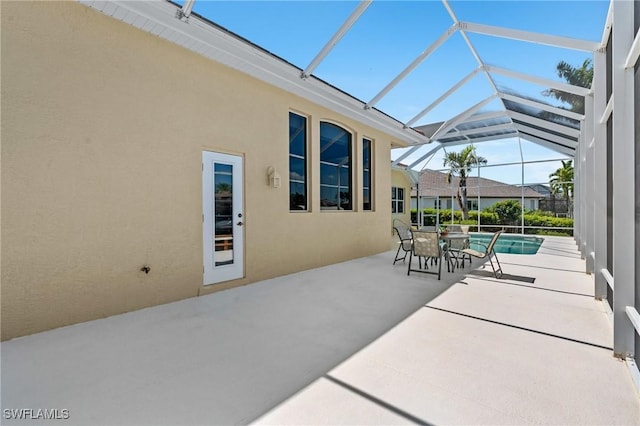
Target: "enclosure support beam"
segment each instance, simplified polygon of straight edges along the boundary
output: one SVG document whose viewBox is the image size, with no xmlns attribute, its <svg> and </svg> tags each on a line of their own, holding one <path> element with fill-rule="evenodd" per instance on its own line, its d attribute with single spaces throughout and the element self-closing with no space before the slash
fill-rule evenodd
<svg viewBox="0 0 640 426">
<path fill-rule="evenodd" d="M 544 78 L 530 75 L 497 67 L 489 66 L 485 66 L 486 70 L 491 73 L 497 73 L 508 77 L 526 81 L 543 86 L 563 91 L 577 95 L 585 96 L 589 93 L 589 89 Z"/>
<path fill-rule="evenodd" d="M 507 111 L 507 114 L 512 118 L 529 125 L 535 126 L 539 128 L 546 129 L 559 133 L 560 133 L 572 138 L 578 138 L 581 130 L 571 127 L 555 123 L 538 118 L 534 117 L 514 111 Z M 573 144 L 576 144 L 575 140 L 572 140 Z"/>
<path fill-rule="evenodd" d="M 581 223 L 581 193 L 579 189 L 582 187 L 581 180 L 581 151 L 582 145 L 578 142 L 576 149 L 573 163 L 574 167 L 574 180 L 578 189 L 574 194 L 574 206 L 575 206 L 573 219 L 574 229 L 574 238 L 577 244 L 581 257 L 584 258 L 583 247 L 583 237 Z M 568 204 L 567 208 L 569 212 L 570 207 Z"/>
<path fill-rule="evenodd" d="M 531 100 L 523 98 L 518 96 L 500 92 L 499 95 L 502 99 L 530 106 L 562 116 L 576 120 L 580 120 L 584 119 L 584 115 L 560 108 L 555 107 L 544 103 Z"/>
<path fill-rule="evenodd" d="M 315 69 L 331 51 L 344 35 L 348 32 L 351 27 L 359 18 L 374 0 L 362 0 L 347 19 L 326 44 L 301 74 L 301 78 L 306 79 L 312 74 Z"/>
<path fill-rule="evenodd" d="M 394 166 L 398 165 L 401 161 L 408 157 L 421 148 L 422 148 L 423 145 L 415 145 L 409 149 L 395 160 L 393 161 L 391 165 Z"/>
<path fill-rule="evenodd" d="M 432 44 L 424 51 L 410 64 L 365 105 L 366 109 L 373 107 L 381 99 L 420 64 L 423 61 L 434 52 L 453 34 L 458 30 L 458 25 L 453 25 L 448 29 Z"/>
<path fill-rule="evenodd" d="M 556 145 L 548 141 L 531 135 L 519 133 L 521 138 L 528 141 L 545 147 L 556 152 L 569 156 L 573 158 L 576 156 L 576 150 L 572 148 Z"/>
<path fill-rule="evenodd" d="M 580 182 L 582 189 L 584 207 L 581 215 L 583 223 L 584 241 L 586 265 L 586 272 L 590 274 L 594 272 L 594 234 L 595 220 L 593 212 L 594 208 L 594 182 L 593 178 L 594 162 L 594 148 L 595 142 L 593 136 L 593 126 L 589 124 L 593 123 L 593 96 L 590 95 L 585 97 L 585 120 L 581 123 L 582 133 L 581 142 L 584 148 L 583 153 L 584 162 L 583 160 L 582 178 Z"/>
<path fill-rule="evenodd" d="M 599 43 L 579 39 L 575 39 L 564 37 L 530 32 L 468 22 L 461 22 L 461 30 L 498 37 L 522 41 L 581 51 L 592 52 L 599 48 Z"/>
<path fill-rule="evenodd" d="M 517 130 L 513 129 L 513 131 L 508 133 L 501 134 L 493 136 L 482 137 L 474 138 L 471 142 L 476 143 L 487 141 L 495 141 L 503 139 L 514 138 L 519 137 Z M 465 139 L 465 140 L 449 142 L 442 143 L 443 146 L 449 147 L 463 145 L 469 145 L 470 141 Z"/>
<path fill-rule="evenodd" d="M 614 102 L 613 107 L 613 177 L 613 276 L 616 284 L 613 303 L 614 327 L 614 354 L 618 357 L 624 359 L 633 355 L 634 351 L 635 331 L 626 313 L 626 306 L 635 306 L 635 201 L 636 193 L 634 189 L 635 175 L 634 129 L 634 69 L 624 67 L 625 61 L 631 49 L 634 37 L 633 19 L 635 2 L 625 1 L 613 1 L 613 26 L 612 31 L 613 65 L 612 69 Z"/>
<path fill-rule="evenodd" d="M 176 18 L 188 20 L 189 17 L 192 11 L 195 1 L 196 0 L 186 0 L 184 3 L 182 8 L 177 10 L 176 13 Z"/>
<path fill-rule="evenodd" d="M 443 101 L 474 77 L 482 68 L 478 67 L 462 79 L 443 94 L 415 116 L 406 123 L 405 126 L 409 127 L 416 123 L 416 122 Z"/>
<path fill-rule="evenodd" d="M 513 126 L 521 132 L 533 135 L 540 138 L 545 139 L 552 143 L 560 144 L 561 145 L 572 149 L 576 149 L 578 145 L 577 141 L 566 138 L 532 127 L 528 125 L 519 123 L 515 123 Z"/>
<path fill-rule="evenodd" d="M 600 271 L 607 268 L 607 149 L 607 129 L 606 124 L 597 119 L 603 115 L 607 102 L 606 95 L 606 53 L 599 51 L 594 53 L 594 74 L 592 86 L 594 92 L 593 115 L 591 120 L 594 131 L 594 165 L 593 169 L 594 191 L 594 209 L 593 213 L 595 220 L 594 240 L 595 270 Z M 603 300 L 607 298 L 607 283 L 602 273 L 595 273 L 594 278 L 594 294 L 596 299 Z"/>
</svg>

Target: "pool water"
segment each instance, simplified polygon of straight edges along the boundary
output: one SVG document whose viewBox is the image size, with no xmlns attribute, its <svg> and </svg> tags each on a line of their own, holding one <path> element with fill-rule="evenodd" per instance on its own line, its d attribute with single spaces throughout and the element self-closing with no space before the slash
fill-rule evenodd
<svg viewBox="0 0 640 426">
<path fill-rule="evenodd" d="M 496 253 L 525 254 L 536 254 L 544 239 L 537 236 L 503 234 L 501 234 L 496 243 L 494 249 Z M 483 253 L 487 244 L 488 246 L 493 234 L 474 233 L 470 233 L 470 248 L 474 249 Z M 478 243 L 484 244 L 485 246 L 479 245 Z"/>
</svg>

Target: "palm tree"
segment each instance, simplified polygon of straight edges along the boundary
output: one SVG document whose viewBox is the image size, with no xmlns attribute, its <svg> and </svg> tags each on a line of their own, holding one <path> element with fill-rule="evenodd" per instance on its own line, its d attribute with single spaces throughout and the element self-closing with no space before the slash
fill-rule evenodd
<svg viewBox="0 0 640 426">
<path fill-rule="evenodd" d="M 469 145 L 460 152 L 447 152 L 444 158 L 444 166 L 449 166 L 450 169 L 447 175 L 447 182 L 451 183 L 453 176 L 460 178 L 457 192 L 457 200 L 463 215 L 463 219 L 468 219 L 467 196 L 467 179 L 473 166 L 482 165 L 486 164 L 487 160 L 483 157 L 477 155 L 475 146 Z"/>
<path fill-rule="evenodd" d="M 586 59 L 580 67 L 576 68 L 564 61 L 561 61 L 557 64 L 556 69 L 558 76 L 562 78 L 568 83 L 572 85 L 588 88 L 590 87 L 593 79 L 593 67 L 591 59 Z M 544 96 L 551 96 L 556 98 L 571 105 L 571 110 L 584 115 L 584 97 L 566 92 L 556 89 L 549 89 L 543 92 Z"/>
<path fill-rule="evenodd" d="M 562 193 L 567 204 L 567 212 L 569 217 L 572 217 L 572 200 L 574 185 L 573 181 L 574 177 L 574 169 L 572 165 L 572 160 L 565 161 L 561 160 L 562 166 L 548 176 L 551 178 L 549 182 L 553 195 Z"/>
</svg>

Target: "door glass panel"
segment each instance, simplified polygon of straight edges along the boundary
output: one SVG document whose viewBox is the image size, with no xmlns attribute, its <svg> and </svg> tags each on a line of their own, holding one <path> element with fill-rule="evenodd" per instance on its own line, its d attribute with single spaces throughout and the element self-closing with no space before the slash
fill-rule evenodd
<svg viewBox="0 0 640 426">
<path fill-rule="evenodd" d="M 215 193 L 215 200 L 214 215 L 215 219 L 214 236 L 214 256 L 215 266 L 220 266 L 234 263 L 233 252 L 233 190 L 232 181 L 233 166 L 227 164 L 215 163 L 213 177 Z"/>
</svg>

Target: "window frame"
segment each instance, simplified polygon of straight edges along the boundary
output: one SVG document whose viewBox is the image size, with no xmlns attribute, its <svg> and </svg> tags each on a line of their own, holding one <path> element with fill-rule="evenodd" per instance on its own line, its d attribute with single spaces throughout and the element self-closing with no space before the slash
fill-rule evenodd
<svg viewBox="0 0 640 426">
<path fill-rule="evenodd" d="M 404 187 L 398 187 L 392 186 L 391 191 L 392 214 L 405 214 L 405 192 L 406 192 Z M 400 192 L 402 193 L 402 197 L 399 197 Z"/>
<path fill-rule="evenodd" d="M 354 211 L 354 180 L 353 175 L 354 167 L 354 133 L 348 129 L 338 124 L 323 119 L 319 124 L 320 136 L 318 143 L 320 153 L 318 162 L 319 168 L 319 179 L 320 207 L 321 211 Z M 333 145 L 344 142 L 347 144 L 347 161 L 345 164 L 333 162 L 323 158 L 323 154 Z M 332 143 L 326 147 L 322 146 L 323 140 L 323 129 L 333 129 L 344 133 L 338 137 L 334 137 Z M 324 199 L 323 197 L 324 189 L 330 189 L 335 190 L 337 187 L 337 196 L 335 200 L 330 200 L 336 202 L 335 206 L 323 204 Z M 331 183 L 327 182 L 331 174 L 325 172 L 333 167 L 337 167 L 337 171 L 336 175 L 337 183 Z M 348 196 L 346 204 L 342 202 L 343 187 L 347 189 Z M 341 179 L 343 175 L 343 168 L 346 168 L 347 185 L 343 185 Z M 346 141 L 341 141 L 343 137 L 346 137 Z"/>
<path fill-rule="evenodd" d="M 309 121 L 309 117 L 293 111 L 289 111 L 289 152 L 288 156 L 289 162 L 289 212 L 310 212 L 309 193 Z M 303 143 L 304 151 L 303 155 L 291 153 L 292 132 L 291 127 L 292 117 L 301 118 L 304 122 L 304 145 Z M 304 189 L 304 208 L 293 208 L 295 205 L 292 199 L 292 184 L 302 184 Z M 292 158 L 302 160 L 304 167 L 303 181 L 292 179 Z"/>
<path fill-rule="evenodd" d="M 373 191 L 374 185 L 373 154 L 374 140 L 363 136 L 362 141 L 362 211 L 374 211 L 374 193 Z M 365 193 L 368 189 L 369 202 L 367 207 Z M 368 145 L 368 150 L 366 149 L 366 145 Z M 368 174 L 368 183 L 367 180 L 367 172 Z M 366 166 L 368 161 L 368 167 Z"/>
<path fill-rule="evenodd" d="M 470 211 L 478 211 L 478 200 L 476 199 L 467 199 L 467 210 Z"/>
</svg>

